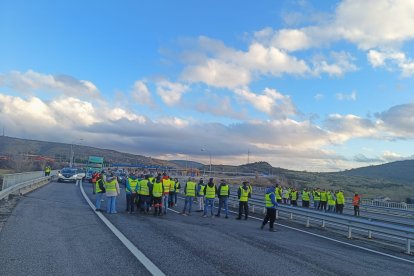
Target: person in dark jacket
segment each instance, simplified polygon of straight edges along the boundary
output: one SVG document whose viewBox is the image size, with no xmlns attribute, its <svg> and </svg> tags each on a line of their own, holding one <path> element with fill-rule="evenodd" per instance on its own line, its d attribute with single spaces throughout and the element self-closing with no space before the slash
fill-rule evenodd
<svg viewBox="0 0 414 276">
<path fill-rule="evenodd" d="M 274 232 L 274 224 L 276 217 L 276 207 L 278 207 L 278 205 L 275 194 L 275 187 L 269 187 L 266 191 L 265 197 L 266 215 L 262 223 L 261 228 L 262 230 L 269 220 L 270 220 L 270 226 L 269 231 Z"/>
<path fill-rule="evenodd" d="M 244 181 L 242 185 L 240 186 L 238 190 L 239 208 L 239 214 L 237 218 L 236 219 L 240 220 L 242 216 L 243 211 L 244 209 L 245 219 L 246 221 L 248 218 L 248 200 L 251 196 L 251 189 L 248 185 L 248 181 Z"/>
<path fill-rule="evenodd" d="M 230 191 L 229 186 L 225 181 L 226 180 L 222 179 L 217 192 L 219 200 L 218 213 L 217 211 L 216 217 L 220 217 L 221 208 L 224 206 L 225 216 L 226 220 L 228 217 L 228 199 L 230 195 Z"/>
</svg>

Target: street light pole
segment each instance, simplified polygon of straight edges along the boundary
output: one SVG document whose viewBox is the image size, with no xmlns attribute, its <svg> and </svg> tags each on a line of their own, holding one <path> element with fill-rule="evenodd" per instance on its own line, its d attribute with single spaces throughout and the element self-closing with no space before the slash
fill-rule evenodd
<svg viewBox="0 0 414 276">
<path fill-rule="evenodd" d="M 74 143 L 77 141 L 74 141 L 76 140 L 72 141 L 71 145 L 71 149 L 70 162 L 70 168 L 72 168 L 74 163 L 74 148 L 73 150 Z M 84 140 L 81 138 L 77 140 L 82 141 Z"/>
<path fill-rule="evenodd" d="M 201 151 L 206 151 L 209 155 L 209 174 L 211 177 L 212 169 L 212 159 L 211 152 L 208 150 L 204 148 L 202 148 Z"/>
</svg>

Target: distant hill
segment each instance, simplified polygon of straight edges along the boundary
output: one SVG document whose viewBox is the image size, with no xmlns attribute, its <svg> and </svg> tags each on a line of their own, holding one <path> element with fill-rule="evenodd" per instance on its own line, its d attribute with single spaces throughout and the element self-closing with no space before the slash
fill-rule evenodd
<svg viewBox="0 0 414 276">
<path fill-rule="evenodd" d="M 199 169 L 203 167 L 204 165 L 204 164 L 197 162 L 193 161 L 181 160 L 169 160 L 170 163 L 173 163 L 177 165 L 182 168 L 192 168 Z"/>
<path fill-rule="evenodd" d="M 16 138 L 4 136 L 0 136 L 0 156 L 4 160 L 0 160 L 0 168 L 7 169 L 13 169 L 17 171 L 23 171 L 43 168 L 46 163 L 50 164 L 55 168 L 60 168 L 68 164 L 70 159 L 70 153 L 71 145 L 63 143 L 40 141 Z M 166 161 L 128 153 L 119 152 L 114 150 L 104 149 L 80 145 L 73 145 L 75 163 L 86 163 L 89 156 L 102 156 L 108 165 L 115 164 L 148 165 L 171 167 L 178 167 L 176 164 Z M 53 161 L 46 160 L 42 162 L 35 159 L 39 157 L 50 157 Z"/>
<path fill-rule="evenodd" d="M 414 160 L 406 160 L 402 161 L 398 161 L 384 164 L 375 166 L 371 166 L 353 169 L 338 173 L 340 174 L 352 176 L 359 176 L 386 180 L 391 181 L 397 181 L 404 182 L 408 184 L 414 184 Z"/>
</svg>

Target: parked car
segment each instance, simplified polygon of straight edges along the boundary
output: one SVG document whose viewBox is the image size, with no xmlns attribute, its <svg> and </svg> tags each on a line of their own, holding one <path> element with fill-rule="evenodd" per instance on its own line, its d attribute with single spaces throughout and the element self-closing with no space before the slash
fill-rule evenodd
<svg viewBox="0 0 414 276">
<path fill-rule="evenodd" d="M 78 175 L 78 170 L 74 168 L 64 168 L 58 172 L 58 182 L 75 182 L 83 177 L 82 172 Z"/>
</svg>

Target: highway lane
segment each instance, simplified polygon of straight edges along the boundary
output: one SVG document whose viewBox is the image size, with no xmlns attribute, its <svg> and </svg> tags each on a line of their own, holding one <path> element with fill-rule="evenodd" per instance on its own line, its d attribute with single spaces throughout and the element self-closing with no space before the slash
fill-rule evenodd
<svg viewBox="0 0 414 276">
<path fill-rule="evenodd" d="M 409 263 L 327 240 L 304 233 L 280 227 L 278 232 L 274 233 L 259 229 L 260 222 L 250 219 L 246 221 L 236 221 L 233 214 L 230 219 L 218 218 L 202 218 L 200 213 L 194 213 L 188 218 L 170 211 L 165 217 L 154 217 L 150 215 L 132 214 L 123 213 L 125 206 L 125 195 L 119 196 L 117 215 L 105 215 L 108 219 L 156 265 L 167 275 L 192 275 L 196 274 L 207 275 L 215 274 L 220 275 L 236 274 L 245 275 L 291 274 L 298 275 L 346 275 L 353 274 L 376 275 L 410 274 L 414 263 Z M 344 237 L 330 233 L 335 238 L 347 242 Z M 89 185 L 86 190 L 89 196 L 93 198 Z"/>
<path fill-rule="evenodd" d="M 117 274 L 124 275 L 149 275 L 147 271 L 123 245 L 113 235 L 91 210 L 82 197 L 77 186 L 67 183 L 52 183 L 26 195 L 17 205 L 0 233 L 0 275 L 113 275 Z"/>
</svg>

